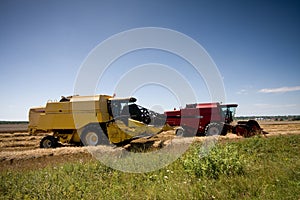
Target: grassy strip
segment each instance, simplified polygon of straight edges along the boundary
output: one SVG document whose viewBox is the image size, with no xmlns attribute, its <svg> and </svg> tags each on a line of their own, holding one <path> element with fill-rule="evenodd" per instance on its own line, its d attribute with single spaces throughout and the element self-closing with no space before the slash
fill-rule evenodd
<svg viewBox="0 0 300 200">
<path fill-rule="evenodd" d="M 266 138 L 256 137 L 237 142 L 229 142 L 216 145 L 209 153 L 203 151 L 200 144 L 194 144 L 180 159 L 160 170 L 148 173 L 125 173 L 111 169 L 95 161 L 84 163 L 66 164 L 41 170 L 20 172 L 12 171 L 1 172 L 0 181 L 0 198 L 5 199 L 118 199 L 232 199 L 300 199 L 300 161 L 299 157 L 300 147 L 300 135 L 295 135 Z"/>
</svg>

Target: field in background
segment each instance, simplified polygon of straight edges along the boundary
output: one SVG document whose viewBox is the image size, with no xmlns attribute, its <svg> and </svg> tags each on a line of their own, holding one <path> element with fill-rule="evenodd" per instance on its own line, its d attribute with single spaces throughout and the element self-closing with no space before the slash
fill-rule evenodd
<svg viewBox="0 0 300 200">
<path fill-rule="evenodd" d="M 28 123 L 15 123 L 3 122 L 1 123 L 0 124 L 0 133 L 8 133 L 23 132 L 27 132 L 28 127 Z"/>
</svg>

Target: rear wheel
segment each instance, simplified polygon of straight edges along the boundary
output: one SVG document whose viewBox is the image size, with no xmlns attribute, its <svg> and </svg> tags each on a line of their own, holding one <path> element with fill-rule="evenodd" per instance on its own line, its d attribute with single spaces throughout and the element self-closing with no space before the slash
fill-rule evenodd
<svg viewBox="0 0 300 200">
<path fill-rule="evenodd" d="M 42 139 L 40 142 L 40 148 L 56 148 L 58 145 L 58 140 L 53 136 L 47 136 L 43 138 Z"/>
<path fill-rule="evenodd" d="M 109 141 L 107 137 L 103 131 L 99 124 L 93 124 L 85 127 L 82 132 L 80 137 L 83 144 L 83 145 L 88 146 L 104 145 L 108 145 L 109 143 Z"/>
<path fill-rule="evenodd" d="M 221 135 L 222 127 L 220 124 L 216 123 L 211 123 L 207 125 L 205 131 L 205 135 L 208 136 L 217 135 Z"/>
</svg>

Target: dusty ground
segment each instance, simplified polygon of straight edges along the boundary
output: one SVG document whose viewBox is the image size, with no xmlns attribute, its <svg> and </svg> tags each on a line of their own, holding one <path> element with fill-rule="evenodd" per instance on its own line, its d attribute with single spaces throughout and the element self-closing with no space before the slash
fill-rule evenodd
<svg viewBox="0 0 300 200">
<path fill-rule="evenodd" d="M 76 162 L 74 161 L 85 162 L 94 159 L 88 151 L 87 147 L 83 147 L 65 146 L 54 149 L 39 149 L 39 141 L 47 134 L 43 133 L 40 133 L 36 135 L 31 135 L 26 132 L 27 126 L 26 124 L 0 124 L 0 171 L 8 169 L 24 170 L 41 168 L 67 162 Z M 260 124 L 264 131 L 270 133 L 264 137 L 270 137 L 276 135 L 300 134 L 300 121 L 292 122 L 262 122 L 261 120 Z M 225 136 L 219 136 L 218 139 L 235 140 L 244 139 L 241 137 L 230 133 Z M 185 141 L 203 141 L 209 139 L 208 137 L 187 138 Z M 165 139 L 164 143 L 155 143 L 155 145 L 162 145 L 170 143 L 168 134 L 160 136 Z M 179 143 L 184 139 L 178 138 L 171 141 Z M 116 150 L 121 150 L 119 146 Z"/>
</svg>

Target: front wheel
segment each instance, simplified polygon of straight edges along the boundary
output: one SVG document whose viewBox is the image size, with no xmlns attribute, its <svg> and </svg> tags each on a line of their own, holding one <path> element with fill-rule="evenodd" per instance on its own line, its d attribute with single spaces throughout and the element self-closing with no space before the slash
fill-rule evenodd
<svg viewBox="0 0 300 200">
<path fill-rule="evenodd" d="M 99 124 L 92 124 L 94 125 L 89 125 L 84 128 L 82 132 L 80 137 L 83 144 L 83 145 L 88 146 L 104 145 L 108 145 L 109 143 L 109 141 L 107 137 L 103 131 Z"/>
<path fill-rule="evenodd" d="M 206 136 L 221 135 L 222 127 L 220 124 L 216 123 L 211 123 L 207 125 L 205 130 L 205 134 Z"/>
</svg>

